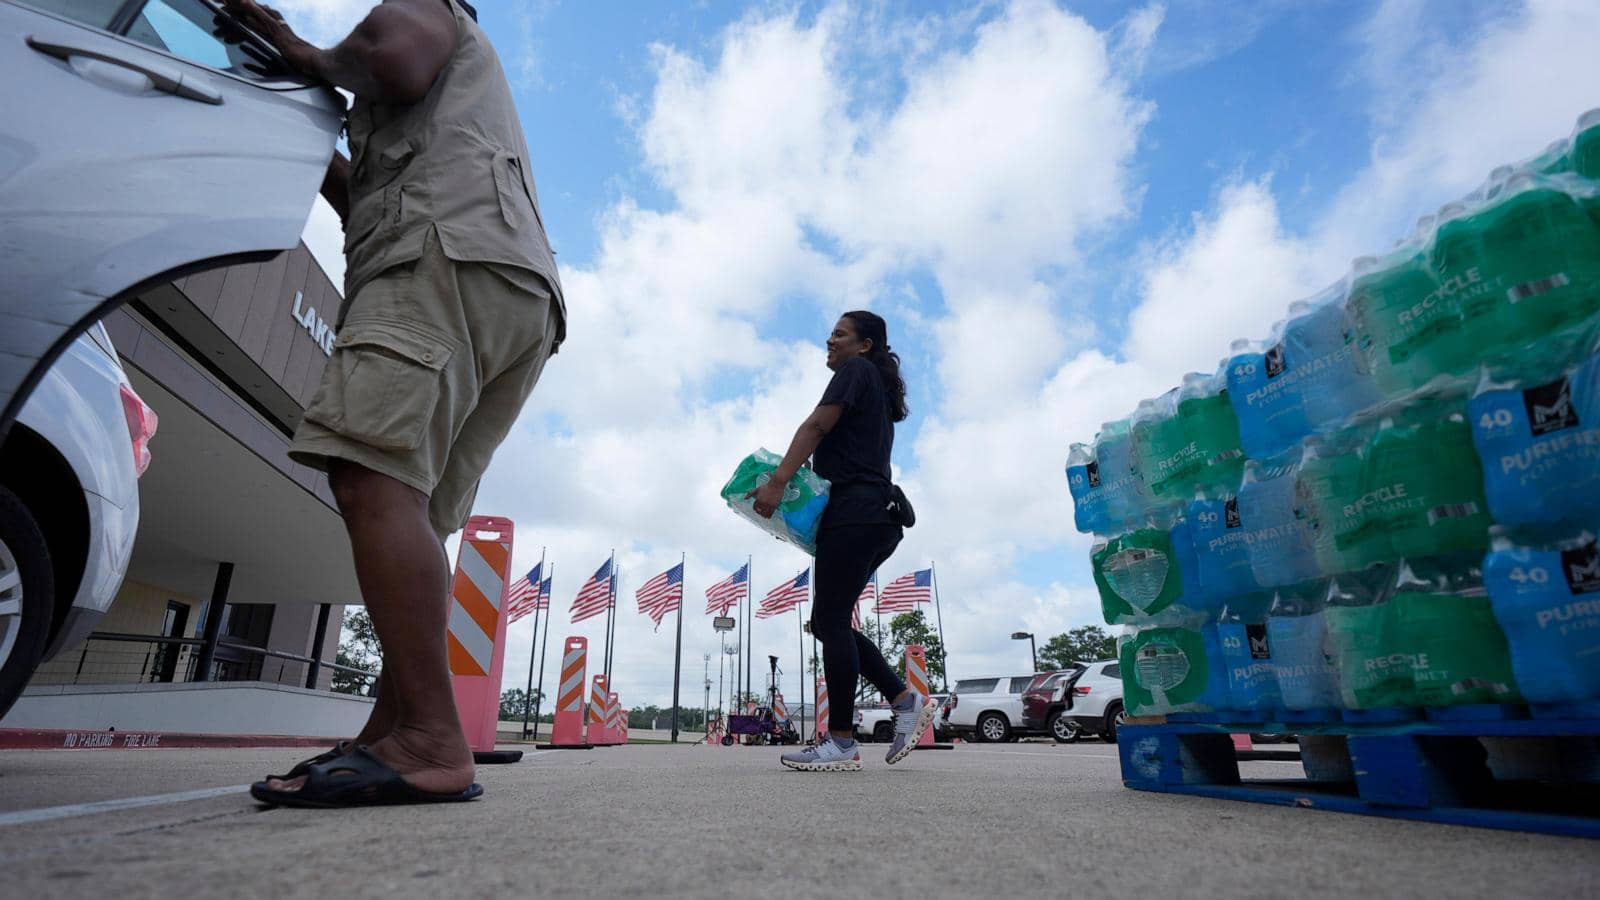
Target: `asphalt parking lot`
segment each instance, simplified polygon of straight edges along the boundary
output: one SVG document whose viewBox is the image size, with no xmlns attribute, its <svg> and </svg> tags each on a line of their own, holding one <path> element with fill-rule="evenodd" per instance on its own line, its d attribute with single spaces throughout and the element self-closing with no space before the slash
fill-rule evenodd
<svg viewBox="0 0 1600 900">
<path fill-rule="evenodd" d="M 308 754 L 295 750 L 11 751 L 0 753 L 0 850 L 9 896 L 226 897 L 554 896 L 865 895 L 892 897 L 1050 896 L 1411 897 L 1596 896 L 1600 873 L 1593 842 L 1136 792 L 1121 787 L 1114 747 L 1096 743 L 975 746 L 918 754 L 897 767 L 882 764 L 882 745 L 866 745 L 861 773 L 802 773 L 781 769 L 770 749 L 642 746 L 586 751 L 535 751 L 517 765 L 479 768 L 485 798 L 458 806 L 333 811 L 263 810 L 242 791 L 246 782 Z M 1284 774 L 1294 763 L 1248 763 L 1247 778 Z"/>
</svg>

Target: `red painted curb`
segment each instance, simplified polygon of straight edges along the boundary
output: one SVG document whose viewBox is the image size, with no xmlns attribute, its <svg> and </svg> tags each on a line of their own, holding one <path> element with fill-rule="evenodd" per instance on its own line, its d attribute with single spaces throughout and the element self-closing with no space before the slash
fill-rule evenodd
<svg viewBox="0 0 1600 900">
<path fill-rule="evenodd" d="M 335 742 L 337 738 L 278 735 L 235 735 L 126 731 L 86 731 L 0 728 L 0 750 L 18 750 L 203 749 L 298 747 L 327 746 Z"/>
</svg>

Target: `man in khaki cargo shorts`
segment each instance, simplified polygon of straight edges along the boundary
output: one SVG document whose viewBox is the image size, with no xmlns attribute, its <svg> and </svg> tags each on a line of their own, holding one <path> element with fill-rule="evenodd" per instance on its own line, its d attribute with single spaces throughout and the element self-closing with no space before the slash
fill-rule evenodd
<svg viewBox="0 0 1600 900">
<path fill-rule="evenodd" d="M 460 0 L 385 0 L 338 46 L 322 51 L 297 38 L 274 11 L 249 0 L 225 0 L 227 9 L 275 45 L 294 69 L 354 92 L 348 127 L 351 160 L 336 155 L 322 191 L 344 220 L 348 268 L 334 351 L 289 452 L 295 460 L 325 469 L 351 540 L 358 581 L 386 657 L 381 688 L 370 720 L 355 739 L 251 787 L 258 801 L 320 807 L 469 800 L 481 793 L 455 707 L 446 648 L 449 569 L 441 539 L 465 525 L 482 474 L 565 332 L 561 287 L 539 213 L 523 131 L 501 66 L 471 7 Z"/>
</svg>

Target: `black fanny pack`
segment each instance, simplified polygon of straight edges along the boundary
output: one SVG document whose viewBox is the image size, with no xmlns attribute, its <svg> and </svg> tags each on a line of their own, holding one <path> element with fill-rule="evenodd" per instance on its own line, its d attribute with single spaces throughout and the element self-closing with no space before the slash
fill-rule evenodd
<svg viewBox="0 0 1600 900">
<path fill-rule="evenodd" d="M 902 489 L 898 485 L 890 484 L 890 497 L 887 509 L 893 523 L 907 529 L 913 527 L 916 520 L 914 509 Z"/>
</svg>

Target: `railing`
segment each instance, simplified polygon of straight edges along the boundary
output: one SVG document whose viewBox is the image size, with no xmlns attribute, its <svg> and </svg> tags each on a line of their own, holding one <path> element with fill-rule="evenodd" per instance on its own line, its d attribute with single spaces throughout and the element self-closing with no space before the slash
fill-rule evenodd
<svg viewBox="0 0 1600 900">
<path fill-rule="evenodd" d="M 37 684 L 178 683 L 196 681 L 201 639 L 104 632 L 92 632 L 76 653 L 66 653 L 39 669 L 31 683 Z M 322 668 L 333 672 L 333 691 L 371 696 L 376 684 L 377 672 L 314 659 L 310 657 L 262 647 L 229 638 L 220 638 L 207 681 L 255 681 L 284 684 L 301 684 L 315 689 Z M 291 665 L 306 667 L 295 671 L 289 670 Z"/>
</svg>

